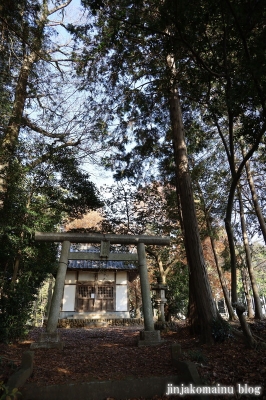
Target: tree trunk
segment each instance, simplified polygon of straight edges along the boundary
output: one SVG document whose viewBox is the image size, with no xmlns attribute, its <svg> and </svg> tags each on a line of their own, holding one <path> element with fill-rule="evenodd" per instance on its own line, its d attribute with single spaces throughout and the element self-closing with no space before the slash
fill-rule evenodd
<svg viewBox="0 0 266 400">
<path fill-rule="evenodd" d="M 190 333 L 193 334 L 199 334 L 201 329 L 200 321 L 198 315 L 197 308 L 194 295 L 193 296 L 194 290 L 191 275 L 189 275 L 189 297 L 188 312 L 187 316 L 189 321 L 190 327 Z"/>
<path fill-rule="evenodd" d="M 13 283 L 16 282 L 18 274 L 20 261 L 21 255 L 19 251 L 15 259 L 13 273 L 11 282 Z"/>
<path fill-rule="evenodd" d="M 247 303 L 247 306 L 248 318 L 253 318 L 254 315 L 252 306 L 252 302 L 250 294 L 250 292 L 247 280 L 246 270 L 247 269 L 243 268 L 241 270 L 241 276 L 244 290 Z"/>
<path fill-rule="evenodd" d="M 158 253 L 149 249 L 150 248 L 146 247 L 146 252 L 155 259 L 157 265 L 159 270 L 160 276 L 164 285 L 166 284 L 166 280 L 168 273 L 169 273 L 171 264 L 165 267 L 164 268 L 163 262 L 161 258 L 160 253 Z"/>
<path fill-rule="evenodd" d="M 235 247 L 233 231 L 231 222 L 231 218 L 233 205 L 234 191 L 232 190 L 233 186 L 231 186 L 231 189 L 229 194 L 227 210 L 225 220 L 225 226 L 227 234 L 231 260 L 231 289 L 232 305 L 234 306 L 235 303 L 237 303 L 237 265 Z"/>
<path fill-rule="evenodd" d="M 219 264 L 215 243 L 211 232 L 212 232 L 210 221 L 209 222 L 208 216 L 205 215 L 211 243 L 213 253 L 217 270 L 220 282 L 223 292 L 224 297 L 228 311 L 229 316 L 229 320 L 235 320 L 236 318 L 233 308 L 231 304 L 228 290 L 225 282 L 224 275 L 222 269 Z"/>
<path fill-rule="evenodd" d="M 48 2 L 45 0 L 40 5 L 40 10 L 34 21 L 37 26 L 33 29 L 29 29 L 29 23 L 21 24 L 25 27 L 20 38 L 22 39 L 21 46 L 23 49 L 23 59 L 20 68 L 15 90 L 12 110 L 8 125 L 4 133 L 3 138 L 0 144 L 0 211 L 4 206 L 5 200 L 7 195 L 8 187 L 8 180 L 10 161 L 15 152 L 19 135 L 24 109 L 28 95 L 27 91 L 30 75 L 33 69 L 34 64 L 40 59 L 42 52 L 42 48 L 44 37 L 44 30 L 47 23 L 47 17 L 66 7 L 73 0 L 67 0 L 62 4 L 58 4 L 50 10 L 48 10 Z M 45 57 L 50 58 L 46 53 Z"/>
<path fill-rule="evenodd" d="M 220 282 L 223 292 L 224 297 L 228 311 L 229 316 L 229 320 L 235 320 L 236 318 L 233 308 L 231 304 L 229 293 L 225 282 L 224 275 L 222 269 L 219 264 L 215 243 L 212 232 L 213 231 L 210 220 L 210 217 L 205 205 L 205 202 L 204 197 L 202 193 L 200 185 L 197 182 L 197 186 L 201 196 L 201 199 L 203 203 L 203 209 L 206 223 L 209 237 L 210 237 L 211 244 L 215 262 Z"/>
<path fill-rule="evenodd" d="M 251 254 L 250 249 L 247 233 L 246 224 L 245 220 L 244 209 L 241 191 L 239 184 L 237 188 L 238 193 L 238 197 L 240 209 L 240 214 L 242 233 L 246 257 L 246 263 L 249 274 L 252 289 L 253 293 L 255 308 L 255 318 L 258 319 L 262 319 L 263 317 L 262 309 L 260 299 L 259 292 L 254 271 L 252 264 Z"/>
<path fill-rule="evenodd" d="M 29 54 L 25 55 L 21 67 L 15 91 L 12 113 L 1 144 L 0 163 L 0 209 L 3 208 L 8 189 L 8 172 L 10 164 L 10 160 L 14 154 L 17 144 L 24 109 L 27 97 L 27 89 L 29 77 L 34 64 L 38 58 L 37 53 L 40 49 L 41 43 L 37 49 Z"/>
<path fill-rule="evenodd" d="M 198 316 L 201 326 L 201 337 L 204 342 L 212 342 L 211 327 L 213 320 L 220 317 L 213 298 L 209 281 L 201 244 L 194 202 L 192 186 L 188 165 L 187 151 L 185 142 L 181 108 L 177 86 L 174 82 L 170 94 L 170 114 L 172 129 L 172 136 L 176 169 L 176 174 L 179 187 L 185 238 L 185 244 L 187 259 L 190 271 L 191 286 L 195 300 Z M 169 57 L 168 62 L 168 66 L 173 70 L 173 59 Z"/>
<path fill-rule="evenodd" d="M 248 182 L 252 197 L 255 212 L 257 216 L 259 222 L 260 228 L 264 238 L 265 243 L 266 245 L 266 226 L 264 218 L 259 204 L 255 186 L 252 174 L 250 168 L 250 163 L 248 160 L 245 165 L 246 173 Z M 244 158 L 244 152 L 242 148 L 242 153 Z"/>
<path fill-rule="evenodd" d="M 250 329 L 248 325 L 245 316 L 242 314 L 245 312 L 246 308 L 241 304 L 237 303 L 236 306 L 236 311 L 242 328 L 244 335 L 246 339 L 247 344 L 249 348 L 254 348 L 257 346 L 257 342 L 254 339 L 251 333 Z"/>
</svg>

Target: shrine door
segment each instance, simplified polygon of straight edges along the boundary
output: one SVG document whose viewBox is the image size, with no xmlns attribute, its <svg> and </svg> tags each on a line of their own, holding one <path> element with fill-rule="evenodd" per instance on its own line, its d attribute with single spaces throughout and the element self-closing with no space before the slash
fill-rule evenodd
<svg viewBox="0 0 266 400">
<path fill-rule="evenodd" d="M 114 283 L 109 283 L 107 282 L 101 283 L 97 283 L 87 284 L 78 284 L 76 294 L 76 308 L 78 312 L 89 312 L 110 311 L 114 311 Z"/>
</svg>

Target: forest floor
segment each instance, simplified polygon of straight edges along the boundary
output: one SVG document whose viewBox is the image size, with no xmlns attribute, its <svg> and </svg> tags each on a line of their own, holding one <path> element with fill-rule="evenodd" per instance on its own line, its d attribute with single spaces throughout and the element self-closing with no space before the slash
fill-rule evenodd
<svg viewBox="0 0 266 400">
<path fill-rule="evenodd" d="M 72 329 L 59 329 L 66 347 L 62 350 L 50 349 L 35 349 L 34 354 L 34 373 L 27 383 L 33 383 L 39 386 L 100 380 L 118 380 L 129 376 L 136 377 L 167 375 L 179 374 L 171 361 L 171 343 L 181 343 L 182 353 L 181 359 L 194 362 L 204 385 L 236 386 L 238 384 L 246 384 L 250 387 L 262 387 L 261 394 L 255 397 L 266 400 L 266 351 L 260 349 L 252 350 L 247 348 L 242 340 L 237 337 L 229 337 L 225 341 L 209 346 L 200 344 L 198 336 L 191 336 L 185 322 L 178 322 L 175 331 L 162 332 L 161 336 L 165 341 L 158 346 L 144 347 L 137 347 L 137 342 L 142 326 Z M 8 377 L 20 363 L 23 352 L 29 349 L 31 342 L 36 340 L 43 328 L 34 328 L 29 334 L 27 340 L 12 344 L 0 344 L 0 381 L 6 381 Z M 249 321 L 251 328 L 257 339 L 266 341 L 266 321 L 257 322 Z M 233 395 L 225 398 L 247 399 L 251 396 Z M 215 400 L 226 396 L 215 396 Z M 170 398 L 166 395 L 165 400 Z"/>
</svg>

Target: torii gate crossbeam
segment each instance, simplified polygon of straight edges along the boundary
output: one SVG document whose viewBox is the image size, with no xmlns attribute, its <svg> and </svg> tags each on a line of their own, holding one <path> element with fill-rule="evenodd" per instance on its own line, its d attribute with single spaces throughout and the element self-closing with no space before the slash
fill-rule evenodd
<svg viewBox="0 0 266 400">
<path fill-rule="evenodd" d="M 147 245 L 161 245 L 165 246 L 170 245 L 170 238 L 166 237 L 143 235 L 124 235 L 108 234 L 86 233 L 68 233 L 70 232 L 62 233 L 54 233 L 40 232 L 35 232 L 35 241 L 58 242 L 62 242 L 66 240 L 72 243 L 101 243 L 101 241 L 108 241 L 112 244 L 134 244 L 143 243 Z"/>
</svg>

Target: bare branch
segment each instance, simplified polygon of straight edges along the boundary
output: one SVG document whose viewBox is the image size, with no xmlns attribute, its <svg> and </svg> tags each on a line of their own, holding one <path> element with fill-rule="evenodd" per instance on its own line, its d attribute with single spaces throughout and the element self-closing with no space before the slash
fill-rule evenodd
<svg viewBox="0 0 266 400">
<path fill-rule="evenodd" d="M 61 139 L 61 140 L 65 138 L 66 134 L 53 134 L 48 132 L 42 128 L 38 126 L 33 122 L 31 121 L 26 117 L 22 117 L 22 125 L 26 126 L 35 131 L 36 132 L 48 137 L 56 139 Z"/>
<path fill-rule="evenodd" d="M 27 168 L 28 166 L 31 170 L 32 169 L 44 162 L 45 162 L 51 158 L 51 156 L 52 152 L 50 151 L 48 152 L 30 163 L 27 163 Z M 79 141 L 75 141 L 77 142 L 69 142 L 65 143 L 60 146 L 56 147 L 55 151 L 68 147 L 77 146 L 79 145 Z"/>
<path fill-rule="evenodd" d="M 51 15 L 60 10 L 68 6 L 72 1 L 73 0 L 67 0 L 66 2 L 48 11 L 48 15 Z"/>
</svg>

